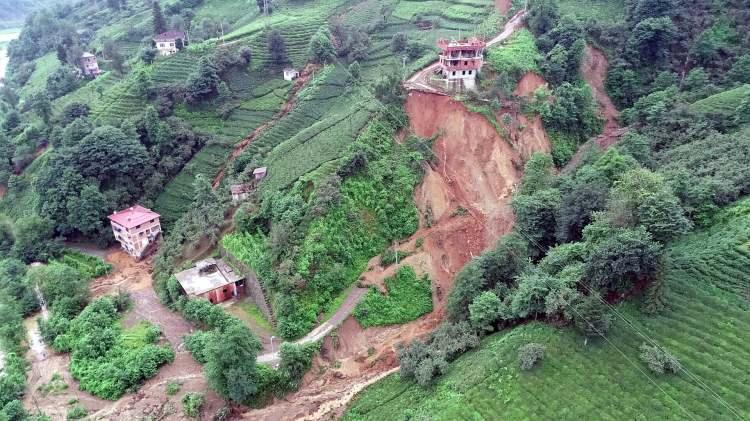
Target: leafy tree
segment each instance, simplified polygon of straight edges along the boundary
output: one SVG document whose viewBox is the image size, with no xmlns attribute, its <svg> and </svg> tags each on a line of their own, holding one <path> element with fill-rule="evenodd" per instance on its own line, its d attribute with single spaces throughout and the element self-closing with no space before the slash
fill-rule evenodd
<svg viewBox="0 0 750 421">
<path fill-rule="evenodd" d="M 12 248 L 15 241 L 11 224 L 6 221 L 0 221 L 0 255 L 8 256 Z"/>
<path fill-rule="evenodd" d="M 94 130 L 94 127 L 88 118 L 78 118 L 68 125 L 65 128 L 62 135 L 62 146 L 71 147 L 75 146 L 84 138 Z"/>
<path fill-rule="evenodd" d="M 598 295 L 590 295 L 573 304 L 574 322 L 575 327 L 586 337 L 592 337 L 605 336 L 611 326 L 612 315 L 606 306 Z"/>
<path fill-rule="evenodd" d="M 728 80 L 739 84 L 750 83 L 750 54 L 746 54 L 737 58 L 731 68 L 727 73 L 727 78 Z"/>
<path fill-rule="evenodd" d="M 396 53 L 404 51 L 407 45 L 408 38 L 406 33 L 400 32 L 394 34 L 391 40 L 391 50 Z"/>
<path fill-rule="evenodd" d="M 88 116 L 90 112 L 90 108 L 87 104 L 78 102 L 68 103 L 63 109 L 62 114 L 62 122 L 65 127 L 77 119 Z"/>
<path fill-rule="evenodd" d="M 524 175 L 519 189 L 519 193 L 524 194 L 531 194 L 537 191 L 547 189 L 552 186 L 554 179 L 554 164 L 551 155 L 537 152 L 533 154 L 524 167 Z"/>
<path fill-rule="evenodd" d="M 358 61 L 354 61 L 349 65 L 348 70 L 352 82 L 356 82 L 360 81 L 361 77 L 361 69 L 360 65 Z"/>
<path fill-rule="evenodd" d="M 561 196 L 558 189 L 545 189 L 529 195 L 519 194 L 513 198 L 512 206 L 516 217 L 516 230 L 531 242 L 532 248 L 532 256 L 539 257 L 550 247 L 554 245 L 556 241 L 555 234 L 556 216 L 561 203 Z"/>
<path fill-rule="evenodd" d="M 629 19 L 635 24 L 649 18 L 659 18 L 671 15 L 675 5 L 673 0 L 639 0 L 634 3 L 635 6 L 630 14 Z"/>
<path fill-rule="evenodd" d="M 657 241 L 666 242 L 688 231 L 692 226 L 678 200 L 663 177 L 646 169 L 636 169 L 625 173 L 619 181 L 615 182 L 608 207 L 610 219 L 616 226 L 631 227 L 642 225 Z"/>
<path fill-rule="evenodd" d="M 167 26 L 162 10 L 160 3 L 157 1 L 153 1 L 152 6 L 152 17 L 154 30 L 154 34 L 157 35 L 163 33 L 167 31 Z"/>
<path fill-rule="evenodd" d="M 661 248 L 644 229 L 627 229 L 619 228 L 597 234 L 603 238 L 594 239 L 595 224 L 584 229 L 584 238 L 588 240 L 591 248 L 586 260 L 584 272 L 584 277 L 591 285 L 604 291 L 614 291 L 623 293 L 630 290 L 636 281 L 652 279 L 659 269 L 659 259 Z"/>
<path fill-rule="evenodd" d="M 475 298 L 469 306 L 469 320 L 476 329 L 490 331 L 494 330 L 494 324 L 500 317 L 502 313 L 502 302 L 494 292 L 490 291 L 485 291 Z"/>
<path fill-rule="evenodd" d="M 572 182 L 572 185 L 564 190 L 556 220 L 557 225 L 555 236 L 559 242 L 567 242 L 580 240 L 582 235 L 583 228 L 591 222 L 592 222 L 594 213 L 605 209 L 609 193 L 609 189 L 605 181 L 598 179 L 588 181 L 588 180 Z"/>
<path fill-rule="evenodd" d="M 46 261 L 55 256 L 59 250 L 59 246 L 53 242 L 54 228 L 50 221 L 37 216 L 29 216 L 21 218 L 16 221 L 15 232 L 15 242 L 12 249 L 13 255 L 27 263 L 31 263 L 37 261 Z"/>
<path fill-rule="evenodd" d="M 144 167 L 148 168 L 146 164 L 149 160 L 147 150 L 136 140 L 126 135 L 122 130 L 109 126 L 96 127 L 92 133 L 82 139 L 73 152 L 73 159 L 80 174 L 85 177 L 92 177 L 105 184 L 125 179 L 134 180 L 143 180 L 147 174 L 144 173 Z M 112 145 L 118 145 L 114 149 Z"/>
<path fill-rule="evenodd" d="M 42 293 L 53 312 L 58 310 L 58 304 L 65 306 L 72 302 L 78 305 L 76 312 L 81 310 L 86 304 L 88 295 L 88 289 L 87 280 L 75 269 L 67 265 L 56 263 L 46 265 L 33 267 L 28 270 L 27 277 L 27 281 L 29 285 L 39 286 Z"/>
<path fill-rule="evenodd" d="M 325 63 L 329 61 L 334 57 L 335 53 L 333 45 L 331 41 L 331 35 L 326 27 L 320 27 L 310 40 L 308 50 L 308 55 L 313 62 L 320 63 Z"/>
<path fill-rule="evenodd" d="M 50 119 L 52 115 L 52 106 L 49 98 L 45 92 L 36 92 L 30 99 L 31 106 L 34 111 L 41 117 L 45 124 L 49 124 Z"/>
<path fill-rule="evenodd" d="M 203 394 L 199 393 L 187 393 L 182 397 L 183 410 L 186 416 L 190 418 L 199 418 L 201 409 L 204 403 L 204 398 Z"/>
<path fill-rule="evenodd" d="M 521 370 L 531 370 L 537 363 L 543 359 L 546 349 L 544 345 L 537 343 L 528 343 L 518 348 L 518 359 Z"/>
<path fill-rule="evenodd" d="M 158 54 L 158 50 L 155 48 L 150 47 L 146 47 L 141 50 L 139 56 L 142 61 L 146 64 L 150 65 L 154 62 Z"/>
<path fill-rule="evenodd" d="M 104 235 L 106 230 L 103 224 L 103 219 L 107 212 L 109 207 L 106 198 L 99 190 L 97 186 L 89 184 L 83 187 L 78 198 L 69 198 L 67 203 L 68 215 L 68 226 L 80 232 L 86 236 L 92 236 L 96 234 Z"/>
<path fill-rule="evenodd" d="M 286 64 L 288 60 L 285 43 L 284 39 L 280 31 L 274 29 L 269 32 L 267 36 L 268 44 L 268 50 L 272 60 L 275 64 L 280 65 Z"/>
<path fill-rule="evenodd" d="M 531 2 L 528 13 L 527 23 L 530 29 L 537 35 L 546 33 L 554 27 L 559 17 L 559 12 L 557 2 L 553 0 L 542 0 Z"/>
<path fill-rule="evenodd" d="M 545 312 L 545 299 L 556 283 L 555 279 L 549 275 L 540 271 L 533 270 L 525 273 L 519 276 L 517 282 L 519 286 L 514 290 L 510 304 L 510 313 L 516 318 L 527 318 Z"/>
<path fill-rule="evenodd" d="M 602 120 L 599 116 L 591 90 L 586 83 L 573 84 L 564 82 L 554 90 L 554 100 L 551 104 L 545 103 L 541 110 L 542 118 L 546 126 L 568 133 L 576 134 L 580 139 L 587 139 L 599 133 L 602 127 Z"/>
<path fill-rule="evenodd" d="M 49 76 L 46 83 L 46 90 L 50 99 L 56 99 L 78 88 L 79 84 L 76 74 L 76 70 L 69 66 L 65 65 L 60 67 L 51 74 Z"/>
<path fill-rule="evenodd" d="M 185 83 L 186 95 L 186 99 L 191 103 L 197 103 L 203 100 L 211 98 L 218 94 L 220 79 L 215 64 L 209 58 L 204 56 L 200 59 L 198 67 L 188 78 Z"/>
<path fill-rule="evenodd" d="M 0 290 L 7 294 L 18 305 L 22 315 L 26 316 L 38 309 L 39 305 L 34 291 L 25 279 L 26 271 L 26 266 L 22 261 L 11 258 L 0 260 Z"/>
<path fill-rule="evenodd" d="M 677 29 L 669 17 L 661 17 L 659 18 L 648 18 L 638 23 L 632 31 L 628 39 L 628 47 L 631 51 L 631 58 L 635 61 L 639 61 L 643 63 L 661 63 L 665 62 L 677 35 Z"/>
<path fill-rule="evenodd" d="M 105 58 L 109 59 L 113 68 L 116 72 L 120 74 L 124 74 L 125 70 L 125 58 L 120 51 L 120 49 L 116 43 L 110 39 L 104 42 L 102 51 Z"/>
<path fill-rule="evenodd" d="M 260 343 L 253 333 L 243 325 L 239 323 L 232 323 L 222 331 L 215 331 L 213 339 L 207 344 L 205 352 L 207 362 L 204 367 L 207 380 L 211 388 L 221 396 L 236 402 L 244 402 L 257 393 L 259 385 L 256 373 L 256 356 L 261 347 Z"/>
<path fill-rule="evenodd" d="M 280 348 L 280 355 L 281 361 L 278 368 L 279 377 L 283 383 L 282 388 L 285 390 L 297 390 L 304 375 L 312 365 L 312 358 L 319 348 L 319 343 L 301 344 L 283 343 Z"/>
<path fill-rule="evenodd" d="M 663 348 L 656 345 L 650 345 L 646 343 L 642 343 L 640 347 L 640 360 L 647 364 L 650 370 L 655 373 L 660 374 L 671 373 L 676 374 L 683 370 L 682 369 L 681 365 L 676 357 Z"/>
</svg>

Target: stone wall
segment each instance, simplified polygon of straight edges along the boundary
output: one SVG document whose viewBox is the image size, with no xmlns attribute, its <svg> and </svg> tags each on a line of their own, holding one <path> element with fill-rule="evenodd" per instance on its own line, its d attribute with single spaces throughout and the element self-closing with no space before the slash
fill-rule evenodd
<svg viewBox="0 0 750 421">
<path fill-rule="evenodd" d="M 219 244 L 219 248 L 221 256 L 236 269 L 241 272 L 245 280 L 245 292 L 253 301 L 270 323 L 275 326 L 276 322 L 264 288 L 258 280 L 254 271 L 243 263 Z"/>
</svg>

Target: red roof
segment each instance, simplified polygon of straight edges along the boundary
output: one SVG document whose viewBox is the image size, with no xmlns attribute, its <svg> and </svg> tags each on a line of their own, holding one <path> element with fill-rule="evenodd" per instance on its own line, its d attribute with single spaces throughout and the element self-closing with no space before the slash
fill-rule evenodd
<svg viewBox="0 0 750 421">
<path fill-rule="evenodd" d="M 168 31 L 157 35 L 152 39 L 157 42 L 162 41 L 169 41 L 179 39 L 184 39 L 185 37 L 185 33 L 181 31 Z"/>
<path fill-rule="evenodd" d="M 440 49 L 444 51 L 467 50 L 472 50 L 481 49 L 485 47 L 485 42 L 475 37 L 467 39 L 457 40 L 438 39 L 437 44 Z"/>
<path fill-rule="evenodd" d="M 132 228 L 160 217 L 160 215 L 146 208 L 139 205 L 136 205 L 132 207 L 121 211 L 117 211 L 107 217 L 112 221 L 126 228 Z"/>
</svg>

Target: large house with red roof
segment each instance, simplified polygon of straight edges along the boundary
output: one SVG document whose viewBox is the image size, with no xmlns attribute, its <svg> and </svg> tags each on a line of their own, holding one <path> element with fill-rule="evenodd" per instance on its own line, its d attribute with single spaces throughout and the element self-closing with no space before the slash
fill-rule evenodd
<svg viewBox="0 0 750 421">
<path fill-rule="evenodd" d="M 115 239 L 119 242 L 124 250 L 133 257 L 139 260 L 152 251 L 160 236 L 161 238 L 160 215 L 140 205 L 134 206 L 114 213 L 108 217 L 111 223 Z"/>
<path fill-rule="evenodd" d="M 477 38 L 468 38 L 470 39 L 456 40 L 438 39 L 437 44 L 441 51 L 439 57 L 440 71 L 445 80 L 449 82 L 462 81 L 465 86 L 473 89 L 476 76 L 481 70 L 483 63 L 483 55 L 485 47 L 485 42 Z"/>
</svg>

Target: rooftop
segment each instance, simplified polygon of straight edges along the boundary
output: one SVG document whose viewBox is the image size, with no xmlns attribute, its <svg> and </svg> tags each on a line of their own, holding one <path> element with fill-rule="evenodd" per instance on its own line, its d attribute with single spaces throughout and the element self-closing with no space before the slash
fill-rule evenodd
<svg viewBox="0 0 750 421">
<path fill-rule="evenodd" d="M 258 167 L 260 168 L 256 168 L 253 172 L 253 175 L 265 175 L 267 172 L 267 167 Z"/>
<path fill-rule="evenodd" d="M 160 215 L 147 208 L 140 205 L 136 205 L 125 210 L 117 211 L 107 217 L 112 221 L 126 228 L 132 228 L 147 222 L 153 219 L 160 217 Z"/>
<path fill-rule="evenodd" d="M 437 42 L 439 48 L 444 49 L 469 48 L 468 49 L 482 48 L 485 47 L 485 42 L 475 37 L 470 37 L 472 38 L 458 40 L 452 39 L 439 39 Z"/>
<path fill-rule="evenodd" d="M 167 41 L 179 39 L 184 39 L 185 37 L 185 33 L 181 31 L 168 31 L 157 35 L 152 39 L 155 41 Z"/>
<path fill-rule="evenodd" d="M 84 52 L 81 56 L 81 58 L 88 58 L 95 57 L 95 55 L 91 53 L 87 52 Z"/>
<path fill-rule="evenodd" d="M 238 281 L 242 279 L 242 276 L 236 273 L 226 262 L 221 259 L 208 258 L 204 260 L 197 262 L 195 267 L 189 269 L 175 274 L 177 280 L 188 295 L 199 295 Z"/>
</svg>

